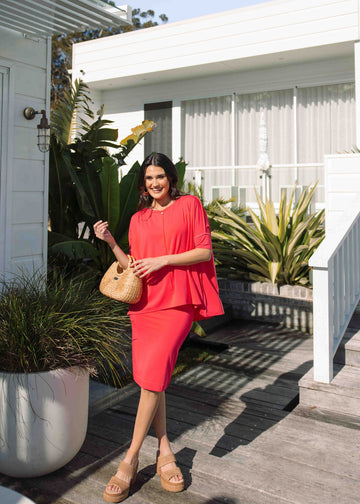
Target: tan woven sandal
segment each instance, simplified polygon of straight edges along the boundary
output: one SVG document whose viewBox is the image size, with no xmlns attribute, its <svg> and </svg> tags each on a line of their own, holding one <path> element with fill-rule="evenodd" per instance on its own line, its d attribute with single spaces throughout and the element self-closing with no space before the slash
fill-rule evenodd
<svg viewBox="0 0 360 504">
<path fill-rule="evenodd" d="M 161 483 L 162 487 L 168 491 L 173 492 L 180 492 L 184 490 L 184 480 L 180 481 L 170 481 L 172 477 L 177 476 L 183 478 L 182 472 L 179 467 L 172 469 L 162 471 L 161 468 L 166 465 L 172 462 L 176 463 L 176 459 L 174 454 L 169 454 L 164 456 L 160 456 L 157 452 L 157 473 L 161 479 Z"/>
<path fill-rule="evenodd" d="M 123 461 L 119 464 L 117 472 L 120 471 L 131 479 L 130 482 L 121 479 L 116 476 L 111 477 L 111 478 L 106 486 L 103 496 L 104 500 L 113 503 L 117 503 L 121 502 L 127 498 L 129 494 L 130 486 L 135 483 L 138 469 L 138 460 L 135 466 L 134 466 Z M 107 488 L 111 485 L 114 485 L 120 488 L 120 492 L 107 492 Z"/>
</svg>

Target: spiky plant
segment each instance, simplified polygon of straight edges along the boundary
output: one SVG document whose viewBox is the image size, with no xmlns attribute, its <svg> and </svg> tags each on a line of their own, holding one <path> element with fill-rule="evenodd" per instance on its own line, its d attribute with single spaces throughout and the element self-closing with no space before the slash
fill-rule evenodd
<svg viewBox="0 0 360 504">
<path fill-rule="evenodd" d="M 81 79 L 76 79 L 73 85 L 69 90 L 64 92 L 62 100 L 57 103 L 51 115 L 51 122 L 52 132 L 63 146 L 70 144 L 71 140 L 77 129 L 83 128 L 87 130 L 89 126 L 84 117 L 94 120 L 94 114 L 90 107 L 92 103 L 89 93 L 89 87 Z"/>
<path fill-rule="evenodd" d="M 255 191 L 261 215 L 257 216 L 251 209 L 248 210 L 251 218 L 251 223 L 219 203 L 218 208 L 213 211 L 212 219 L 219 224 L 219 228 L 212 231 L 214 254 L 219 275 L 223 277 L 245 279 L 259 281 L 270 281 L 274 284 L 310 285 L 308 261 L 323 239 L 325 234 L 324 225 L 324 210 L 314 213 L 309 213 L 310 203 L 316 189 L 316 185 L 306 187 L 293 209 L 295 187 L 288 202 L 285 194 L 282 195 L 278 214 L 276 214 L 273 202 L 268 200 L 264 203 L 261 199 L 259 193 Z"/>
<path fill-rule="evenodd" d="M 74 366 L 79 366 L 94 374 L 98 370 L 105 379 L 111 383 L 121 383 L 119 371 L 124 361 L 125 353 L 129 347 L 129 338 L 126 330 L 129 324 L 125 306 L 101 295 L 97 290 L 90 294 L 87 282 L 79 278 L 67 279 L 55 273 L 48 282 L 44 275 L 38 272 L 33 274 L 26 273 L 18 276 L 11 282 L 2 282 L 0 302 L 0 370 L 13 373 L 29 373 L 46 371 Z"/>
</svg>

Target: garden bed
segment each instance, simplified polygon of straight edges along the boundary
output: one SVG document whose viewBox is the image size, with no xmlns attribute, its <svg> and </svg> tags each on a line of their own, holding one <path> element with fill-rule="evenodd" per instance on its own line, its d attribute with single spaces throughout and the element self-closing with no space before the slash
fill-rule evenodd
<svg viewBox="0 0 360 504">
<path fill-rule="evenodd" d="M 220 277 L 218 280 L 221 298 L 223 303 L 229 303 L 232 307 L 232 313 L 234 319 L 257 320 L 272 323 L 280 323 L 289 328 L 300 330 L 307 333 L 312 333 L 313 329 L 313 291 L 309 287 L 286 285 L 279 287 L 267 282 L 248 282 L 237 280 L 228 280 Z"/>
</svg>

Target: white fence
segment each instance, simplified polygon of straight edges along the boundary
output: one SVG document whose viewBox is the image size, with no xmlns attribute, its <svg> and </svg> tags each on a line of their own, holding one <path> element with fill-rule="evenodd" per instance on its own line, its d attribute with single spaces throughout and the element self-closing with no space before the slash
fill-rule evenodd
<svg viewBox="0 0 360 504">
<path fill-rule="evenodd" d="M 314 380 L 329 383 L 333 377 L 333 358 L 347 327 L 353 313 L 360 299 L 360 211 L 357 211 L 348 227 L 340 235 L 334 231 L 327 236 L 310 260 L 310 264 L 313 268 L 313 289 L 314 349 Z"/>
<path fill-rule="evenodd" d="M 313 269 L 313 313 L 314 335 L 314 380 L 329 383 L 333 377 L 333 358 L 360 298 L 360 154 L 325 156 L 326 220 L 326 235 L 325 239 L 310 260 L 310 265 Z"/>
<path fill-rule="evenodd" d="M 247 166 L 187 167 L 185 181 L 190 182 L 202 188 L 205 204 L 219 197 L 225 199 L 234 198 L 233 206 L 248 206 L 253 208 L 257 206 L 254 188 L 261 192 L 262 183 L 261 172 L 256 165 L 245 165 Z M 318 183 L 314 204 L 316 209 L 323 208 L 325 199 L 324 194 L 324 164 L 299 164 L 297 165 L 272 165 L 270 172 L 271 176 L 269 181 L 270 191 L 270 197 L 276 205 L 280 200 L 282 191 L 286 191 L 289 195 L 296 182 L 300 193 L 304 187 Z"/>
</svg>

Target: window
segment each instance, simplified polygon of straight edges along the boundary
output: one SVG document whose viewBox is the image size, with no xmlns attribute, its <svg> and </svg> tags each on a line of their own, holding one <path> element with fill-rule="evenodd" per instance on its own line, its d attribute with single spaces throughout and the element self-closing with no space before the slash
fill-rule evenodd
<svg viewBox="0 0 360 504">
<path fill-rule="evenodd" d="M 195 100 L 182 101 L 183 146 L 183 158 L 193 166 L 224 166 L 232 164 L 232 119 L 231 115 L 232 105 L 232 96 L 219 97 Z"/>
<path fill-rule="evenodd" d="M 331 85 L 303 88 L 298 89 L 298 128 L 297 132 L 298 150 L 298 163 L 323 163 L 324 155 L 342 153 L 346 150 L 350 151 L 356 142 L 355 119 L 355 87 L 354 83 Z"/>
<path fill-rule="evenodd" d="M 293 139 L 293 89 L 240 95 L 236 96 L 237 146 L 237 157 L 236 164 L 241 165 L 256 165 L 259 157 L 259 131 L 261 114 L 263 113 L 267 129 L 269 158 L 272 164 L 280 164 L 293 163 L 294 159 L 293 150 L 294 150 Z"/>
<path fill-rule="evenodd" d="M 297 147 L 298 163 L 323 163 L 324 155 L 350 150 L 355 144 L 355 83 L 346 83 L 297 89 L 297 118 L 296 131 L 297 145 L 294 144 L 294 89 L 236 95 L 235 108 L 236 117 L 235 140 L 233 138 L 232 97 L 228 96 L 182 101 L 183 157 L 192 166 L 230 166 L 232 162 L 232 151 L 236 152 L 235 165 L 256 165 L 259 155 L 259 133 L 260 117 L 263 112 L 267 128 L 269 157 L 273 165 L 295 164 L 295 147 Z"/>
<path fill-rule="evenodd" d="M 153 152 L 160 152 L 166 155 L 171 159 L 172 157 L 172 101 L 167 102 L 145 104 L 144 109 L 145 115 L 145 119 L 154 121 L 157 126 L 152 133 L 146 135 L 144 147 L 145 149 L 145 157 Z"/>
</svg>

